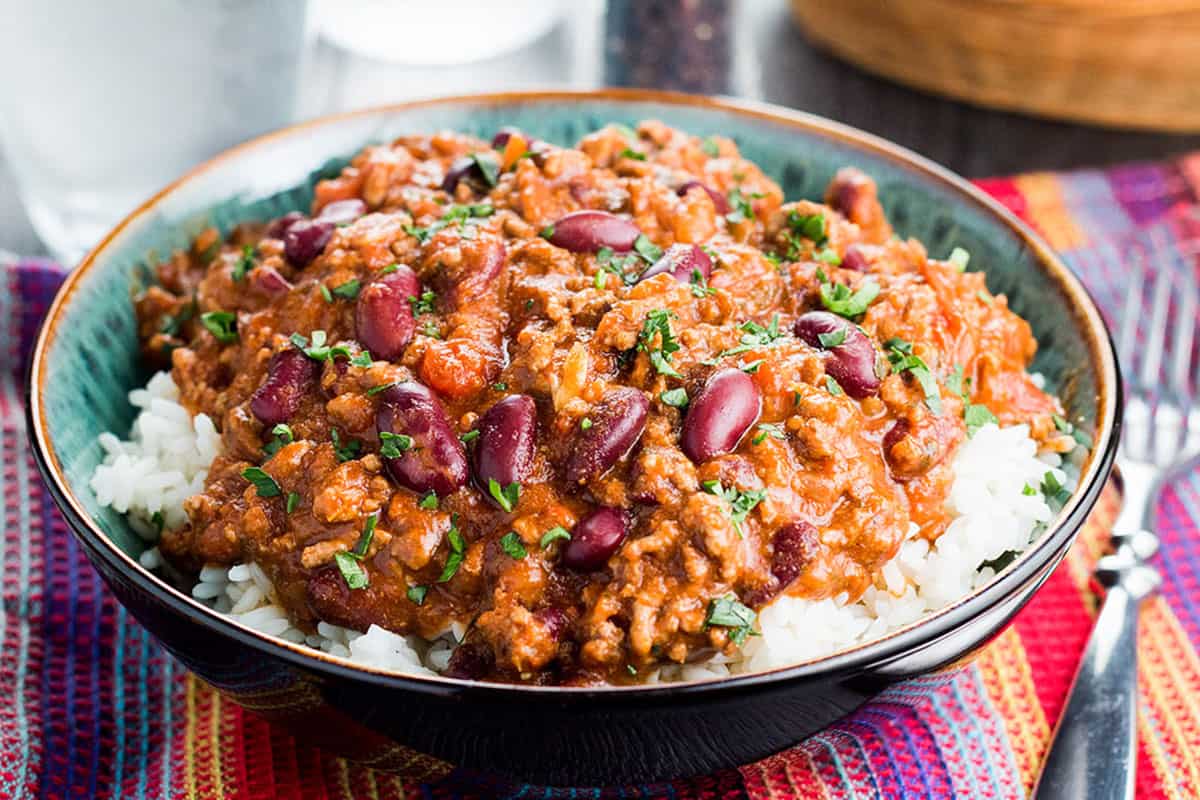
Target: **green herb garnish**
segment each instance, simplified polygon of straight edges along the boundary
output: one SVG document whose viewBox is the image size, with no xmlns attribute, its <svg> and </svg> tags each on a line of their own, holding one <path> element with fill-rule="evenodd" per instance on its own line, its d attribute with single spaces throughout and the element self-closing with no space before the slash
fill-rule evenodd
<svg viewBox="0 0 1200 800">
<path fill-rule="evenodd" d="M 470 157 L 478 168 L 484 180 L 489 187 L 493 187 L 497 184 L 500 173 L 500 165 L 497 159 L 491 154 L 482 152 L 470 153 Z"/>
<path fill-rule="evenodd" d="M 729 223 L 738 223 L 754 219 L 755 215 L 750 199 L 752 197 L 762 197 L 761 193 L 748 196 L 742 192 L 740 187 L 735 187 L 728 194 L 729 204 L 734 210 L 724 216 Z"/>
<path fill-rule="evenodd" d="M 827 390 L 834 396 L 840 396 L 844 394 L 844 390 L 833 376 L 826 374 L 825 381 Z"/>
<path fill-rule="evenodd" d="M 328 287 L 322 283 L 318 284 L 319 291 L 322 297 L 327 304 L 332 304 L 334 301 L 333 296 Z"/>
<path fill-rule="evenodd" d="M 418 504 L 418 507 L 425 510 L 436 510 L 439 506 L 439 500 L 437 494 L 431 491 L 422 496 L 422 497 Z"/>
<path fill-rule="evenodd" d="M 968 266 L 970 259 L 970 253 L 966 250 L 960 247 L 955 247 L 950 254 L 948 258 L 948 262 L 955 266 L 958 272 L 965 272 Z"/>
<path fill-rule="evenodd" d="M 254 485 L 258 496 L 264 498 L 269 498 L 278 496 L 282 494 L 279 484 L 268 474 L 264 470 L 259 467 L 248 467 L 241 473 L 242 477 Z"/>
<path fill-rule="evenodd" d="M 672 377 L 682 378 L 681 374 L 670 364 L 673 354 L 679 350 L 680 346 L 670 327 L 670 320 L 678 318 L 676 314 L 668 309 L 656 309 L 648 313 L 638 338 L 637 350 L 648 354 L 651 363 L 658 373 Z M 654 344 L 656 338 L 660 341 Z"/>
<path fill-rule="evenodd" d="M 571 540 L 571 535 L 563 526 L 554 526 L 543 534 L 539 541 L 539 545 L 543 550 L 547 549 L 552 542 L 560 539 L 567 540 Z"/>
<path fill-rule="evenodd" d="M 839 283 L 830 283 L 822 271 L 818 270 L 817 276 L 820 282 L 819 293 L 822 304 L 828 311 L 850 319 L 856 318 L 864 314 L 869 306 L 880 294 L 880 286 L 873 280 L 866 280 L 853 292 L 847 285 Z"/>
<path fill-rule="evenodd" d="M 711 136 L 706 138 L 701 142 L 700 147 L 703 152 L 710 157 L 715 158 L 719 156 L 719 146 L 715 139 Z"/>
<path fill-rule="evenodd" d="M 425 599 L 428 591 L 428 587 L 423 585 L 415 585 L 408 588 L 406 594 L 409 600 L 418 606 L 423 605 Z"/>
<path fill-rule="evenodd" d="M 236 329 L 236 315 L 231 312 L 219 311 L 215 312 L 207 312 L 201 315 L 200 319 L 203 326 L 222 344 L 228 344 L 238 341 L 238 335 Z"/>
<path fill-rule="evenodd" d="M 314 330 L 311 334 L 311 345 L 308 339 L 299 333 L 291 334 L 290 341 L 310 358 L 319 361 L 333 361 L 339 356 L 348 359 L 352 357 L 349 347 L 345 345 L 328 346 L 327 341 L 327 333 L 323 330 Z"/>
<path fill-rule="evenodd" d="M 660 400 L 666 405 L 681 409 L 687 407 L 689 400 L 686 390 L 681 387 L 675 389 L 665 390 L 660 393 Z"/>
<path fill-rule="evenodd" d="M 913 354 L 912 344 L 898 338 L 893 338 L 884 343 L 887 353 L 887 357 L 893 372 L 898 374 L 907 371 L 918 381 L 925 395 L 925 404 L 936 415 L 942 414 L 942 405 L 937 383 L 927 365 L 920 357 Z"/>
<path fill-rule="evenodd" d="M 730 641 L 740 647 L 748 636 L 757 634 L 753 628 L 756 618 L 755 612 L 740 602 L 733 592 L 710 600 L 705 621 L 705 628 L 714 627 L 727 627 Z"/>
<path fill-rule="evenodd" d="M 254 245 L 244 245 L 240 256 L 235 264 L 231 274 L 232 278 L 235 282 L 240 282 L 250 270 L 254 268 L 254 261 L 256 253 Z"/>
<path fill-rule="evenodd" d="M 589 417 L 584 417 L 580 422 L 580 429 L 586 431 L 592 428 L 594 423 Z"/>
<path fill-rule="evenodd" d="M 977 431 L 986 424 L 998 424 L 998 419 L 985 405 L 979 404 L 971 404 L 964 407 L 964 418 L 969 436 L 974 436 Z"/>
<path fill-rule="evenodd" d="M 652 264 L 659 260 L 663 255 L 663 250 L 652 242 L 650 239 L 643 234 L 639 234 L 633 245 L 634 249 L 648 264 Z"/>
<path fill-rule="evenodd" d="M 446 535 L 450 550 L 442 572 L 436 582 L 443 583 L 448 581 L 456 574 L 464 557 L 465 545 L 456 525 L 452 524 Z"/>
<path fill-rule="evenodd" d="M 352 550 L 335 553 L 334 560 L 348 587 L 352 590 L 365 588 L 369 584 L 368 577 L 360 562 L 365 558 L 370 546 L 378 520 L 378 515 L 376 514 L 367 518 L 364 528 L 357 543 Z"/>
<path fill-rule="evenodd" d="M 352 279 L 332 289 L 332 294 L 337 297 L 344 299 L 355 299 L 358 295 L 362 286 L 358 279 Z"/>
<path fill-rule="evenodd" d="M 759 423 L 756 429 L 760 432 L 752 439 L 752 444 L 757 445 L 762 443 L 768 436 L 778 440 L 786 440 L 786 433 L 778 423 Z"/>
<path fill-rule="evenodd" d="M 394 386 L 398 385 L 399 381 L 393 381 L 387 383 L 374 386 L 366 391 L 366 396 L 373 396 L 386 390 Z"/>
<path fill-rule="evenodd" d="M 412 437 L 404 434 L 397 434 L 385 431 L 381 431 L 379 435 L 381 444 L 380 453 L 383 457 L 395 459 L 401 457 L 403 453 L 413 448 L 413 441 Z"/>
<path fill-rule="evenodd" d="M 435 312 L 436 295 L 433 291 L 427 290 L 422 292 L 419 298 L 415 296 L 409 296 L 408 300 L 412 308 L 413 314 L 416 315 Z"/>
<path fill-rule="evenodd" d="M 519 535 L 514 531 L 510 531 L 500 538 L 500 545 L 505 553 L 515 560 L 519 560 L 526 557 L 527 551 Z"/>
<path fill-rule="evenodd" d="M 488 489 L 491 496 L 504 511 L 512 513 L 518 502 L 521 488 L 519 482 L 514 482 L 502 487 L 500 483 L 493 478 L 489 478 L 488 483 Z"/>
<path fill-rule="evenodd" d="M 460 434 L 459 438 L 464 444 L 472 441 L 480 436 L 480 430 L 471 430 Z"/>
<path fill-rule="evenodd" d="M 818 333 L 818 339 L 822 348 L 829 349 L 842 345 L 845 341 L 847 336 L 847 330 L 844 328 L 828 333 Z"/>
<path fill-rule="evenodd" d="M 741 354 L 754 349 L 773 345 L 785 335 L 779 329 L 780 322 L 779 315 L 774 314 L 770 323 L 765 327 L 751 320 L 743 323 L 738 327 L 745 333 L 739 338 L 740 345 L 721 352 L 718 357 L 719 358 Z"/>
<path fill-rule="evenodd" d="M 798 235 L 813 242 L 819 246 L 827 240 L 827 226 L 825 217 L 822 213 L 808 214 L 801 214 L 793 209 L 787 216 L 787 223 L 790 229 Z"/>
<path fill-rule="evenodd" d="M 356 458 L 361 448 L 362 443 L 356 440 L 350 439 L 342 442 L 337 428 L 332 428 L 330 432 L 332 445 L 333 445 L 335 456 L 339 462 L 345 462 Z"/>
<path fill-rule="evenodd" d="M 718 480 L 702 481 L 702 487 L 705 491 L 726 501 L 730 507 L 729 513 L 732 524 L 739 537 L 743 536 L 742 524 L 753 509 L 767 497 L 766 489 L 744 492 L 734 487 L 725 488 Z"/>
<path fill-rule="evenodd" d="M 295 492 L 289 492 L 286 497 L 285 511 L 289 514 L 293 513 L 298 506 L 301 498 L 299 494 Z"/>
<path fill-rule="evenodd" d="M 618 159 L 623 158 L 627 158 L 642 161 L 646 161 L 646 154 L 627 147 L 622 150 L 618 155 Z"/>
<path fill-rule="evenodd" d="M 294 441 L 294 435 L 290 427 L 285 423 L 281 423 L 274 426 L 271 431 L 274 438 L 263 447 L 264 454 L 269 457 L 273 456 L 277 452 L 283 447 Z"/>
</svg>

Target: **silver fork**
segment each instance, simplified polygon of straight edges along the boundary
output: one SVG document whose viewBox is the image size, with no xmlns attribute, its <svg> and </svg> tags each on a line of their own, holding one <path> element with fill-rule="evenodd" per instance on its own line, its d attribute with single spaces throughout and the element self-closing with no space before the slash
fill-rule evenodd
<svg viewBox="0 0 1200 800">
<path fill-rule="evenodd" d="M 1096 575 L 1107 591 L 1066 702 L 1033 795 L 1044 800 L 1132 800 L 1135 787 L 1137 691 L 1137 619 L 1141 600 L 1155 592 L 1161 581 L 1158 571 L 1145 563 L 1158 548 L 1158 539 L 1152 532 L 1155 509 L 1163 487 L 1193 464 L 1200 453 L 1200 406 L 1195 401 L 1196 380 L 1191 367 L 1198 300 L 1197 286 L 1191 270 L 1160 269 L 1148 287 L 1144 258 L 1135 257 L 1135 270 L 1123 310 L 1118 339 L 1118 356 L 1126 381 L 1125 422 L 1116 464 L 1123 489 L 1123 507 L 1113 525 L 1115 553 L 1099 559 Z M 1147 320 L 1141 304 L 1148 288 L 1151 311 Z"/>
</svg>

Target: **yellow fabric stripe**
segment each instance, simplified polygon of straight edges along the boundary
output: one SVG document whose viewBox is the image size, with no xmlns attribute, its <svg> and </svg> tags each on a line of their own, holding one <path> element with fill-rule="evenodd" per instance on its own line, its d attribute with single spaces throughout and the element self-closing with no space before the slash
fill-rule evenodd
<svg viewBox="0 0 1200 800">
<path fill-rule="evenodd" d="M 1038 773 L 1050 734 L 1050 728 L 1035 689 L 1032 672 L 1019 634 L 1015 627 L 1010 627 L 980 654 L 979 663 L 985 688 L 993 705 L 1002 716 L 1023 784 L 1027 791 L 1031 790 Z"/>
<path fill-rule="evenodd" d="M 1075 223 L 1065 205 L 1057 177 L 1049 173 L 1034 173 L 1016 178 L 1014 183 L 1025 199 L 1029 212 L 1028 217 L 1035 221 L 1036 226 L 1052 247 L 1061 250 L 1083 246 L 1087 241 L 1085 234 Z"/>
<path fill-rule="evenodd" d="M 1200 706 L 1195 695 L 1200 684 L 1200 665 L 1170 607 L 1163 598 L 1155 597 L 1145 603 L 1139 624 L 1139 673 L 1143 714 L 1153 716 L 1156 730 L 1151 730 L 1145 719 L 1140 727 L 1146 747 L 1164 790 L 1176 797 L 1196 797 L 1200 792 L 1200 763 L 1196 760 L 1200 746 Z"/>
</svg>

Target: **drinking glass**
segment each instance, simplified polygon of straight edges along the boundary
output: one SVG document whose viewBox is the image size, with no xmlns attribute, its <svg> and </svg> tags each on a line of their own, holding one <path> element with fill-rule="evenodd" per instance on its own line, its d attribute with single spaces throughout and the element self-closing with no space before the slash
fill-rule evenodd
<svg viewBox="0 0 1200 800">
<path fill-rule="evenodd" d="M 0 0 L 0 141 L 30 220 L 46 247 L 64 264 L 73 265 L 118 219 L 189 168 L 229 146 L 292 121 L 307 30 L 308 0 Z"/>
</svg>

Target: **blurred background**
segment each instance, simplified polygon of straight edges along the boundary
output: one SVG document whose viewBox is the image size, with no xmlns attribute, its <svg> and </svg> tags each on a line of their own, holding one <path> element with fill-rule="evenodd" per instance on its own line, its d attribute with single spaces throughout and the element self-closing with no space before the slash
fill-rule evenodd
<svg viewBox="0 0 1200 800">
<path fill-rule="evenodd" d="M 701 0 L 437 0 L 40 0 L 0 0 L 5 24 L 0 33 L 0 252 L 50 255 L 71 264 L 123 215 L 187 168 L 239 141 L 295 121 L 354 108 L 440 95 L 541 88 L 649 87 L 767 101 L 829 117 L 898 142 L 969 177 L 1157 158 L 1200 147 L 1197 3 L 1180 0 Z"/>
</svg>

